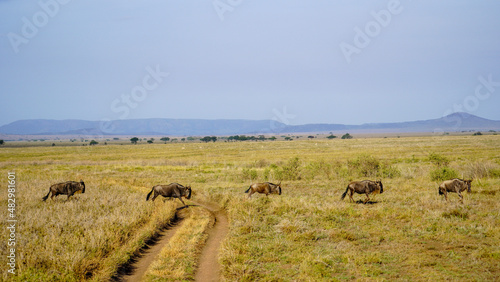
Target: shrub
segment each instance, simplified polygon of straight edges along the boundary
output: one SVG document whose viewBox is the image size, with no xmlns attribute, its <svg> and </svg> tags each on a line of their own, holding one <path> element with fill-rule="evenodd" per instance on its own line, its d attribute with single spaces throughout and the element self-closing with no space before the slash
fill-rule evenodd
<svg viewBox="0 0 500 282">
<path fill-rule="evenodd" d="M 464 173 L 466 177 L 477 178 L 497 177 L 498 175 L 498 169 L 496 165 L 495 164 L 488 161 L 477 161 L 479 162 L 468 163 L 465 167 L 465 171 Z"/>
<path fill-rule="evenodd" d="M 243 179 L 247 179 L 252 181 L 258 178 L 258 172 L 254 169 L 243 168 L 242 175 Z"/>
<path fill-rule="evenodd" d="M 397 168 L 385 163 L 383 163 L 375 157 L 366 155 L 363 155 L 352 161 L 348 161 L 348 165 L 349 169 L 357 172 L 360 177 L 381 177 L 392 178 L 400 176 L 401 172 Z"/>
<path fill-rule="evenodd" d="M 295 158 L 290 159 L 286 164 L 281 167 L 273 166 L 271 166 L 275 173 L 274 174 L 275 178 L 281 180 L 300 180 L 301 178 L 301 170 L 300 165 L 301 167 L 301 162 L 299 158 L 297 157 L 293 157 Z"/>
<path fill-rule="evenodd" d="M 370 156 L 366 155 L 362 155 L 357 158 L 357 159 L 352 161 L 348 161 L 348 166 L 352 169 L 358 172 L 359 175 L 363 177 L 373 177 L 378 175 L 378 172 L 380 168 L 381 167 L 380 162 L 377 158 Z"/>
<path fill-rule="evenodd" d="M 432 181 L 442 181 L 451 179 L 458 178 L 458 173 L 454 170 L 452 168 L 446 167 L 441 167 L 431 171 L 430 176 Z"/>
<path fill-rule="evenodd" d="M 430 162 L 438 166 L 448 166 L 450 161 L 449 160 L 449 159 L 444 156 L 440 155 L 436 153 L 430 153 L 428 158 Z"/>
<path fill-rule="evenodd" d="M 341 138 L 342 139 L 351 139 L 354 137 L 348 133 L 344 134 Z"/>
<path fill-rule="evenodd" d="M 500 178 L 500 169 L 490 169 L 489 172 L 489 176 L 492 178 Z"/>
</svg>

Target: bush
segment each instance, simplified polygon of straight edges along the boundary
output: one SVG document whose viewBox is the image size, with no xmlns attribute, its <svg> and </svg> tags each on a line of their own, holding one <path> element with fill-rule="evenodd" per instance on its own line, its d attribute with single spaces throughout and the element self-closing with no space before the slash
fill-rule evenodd
<svg viewBox="0 0 500 282">
<path fill-rule="evenodd" d="M 357 159 L 352 161 L 348 161 L 348 166 L 353 170 L 357 171 L 360 176 L 365 177 L 374 177 L 378 175 L 378 172 L 380 168 L 380 162 L 377 158 L 370 156 L 366 155 L 362 155 L 357 158 Z"/>
<path fill-rule="evenodd" d="M 430 172 L 431 180 L 434 181 L 442 181 L 451 179 L 458 178 L 458 173 L 454 170 L 452 168 L 446 167 L 442 167 L 434 170 Z"/>
<path fill-rule="evenodd" d="M 430 153 L 428 158 L 430 162 L 440 167 L 443 166 L 448 166 L 450 162 L 449 159 L 444 156 L 434 153 Z"/>
<path fill-rule="evenodd" d="M 490 169 L 489 172 L 489 176 L 492 178 L 500 178 L 500 169 Z"/>
<path fill-rule="evenodd" d="M 401 172 L 397 168 L 385 163 L 383 163 L 375 157 L 366 155 L 363 155 L 352 161 L 348 161 L 348 167 L 352 170 L 357 172 L 360 177 L 381 177 L 392 178 L 400 176 Z"/>
<path fill-rule="evenodd" d="M 301 178 L 301 170 L 300 165 L 301 167 L 301 162 L 299 158 L 297 157 L 293 157 L 295 158 L 290 159 L 286 164 L 281 167 L 274 166 L 273 168 L 275 171 L 274 175 L 276 179 L 283 180 L 300 180 Z"/>
<path fill-rule="evenodd" d="M 476 178 L 484 178 L 491 177 L 495 178 L 498 174 L 498 170 L 497 165 L 488 161 L 477 161 L 479 162 L 468 163 L 465 167 L 465 172 L 464 170 L 465 177 L 478 179 Z"/>
<path fill-rule="evenodd" d="M 342 139 L 351 139 L 354 137 L 348 133 L 344 134 L 341 138 Z"/>
<path fill-rule="evenodd" d="M 243 168 L 242 175 L 243 179 L 247 179 L 253 181 L 258 178 L 258 172 L 254 169 Z"/>
</svg>

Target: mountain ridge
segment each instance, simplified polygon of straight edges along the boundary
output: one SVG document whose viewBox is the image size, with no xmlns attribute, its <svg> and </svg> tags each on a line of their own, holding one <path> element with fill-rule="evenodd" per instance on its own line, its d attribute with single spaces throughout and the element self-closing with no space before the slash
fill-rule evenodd
<svg viewBox="0 0 500 282">
<path fill-rule="evenodd" d="M 158 118 L 103 121 L 92 121 L 73 119 L 60 120 L 42 119 L 19 120 L 0 127 L 0 133 L 10 135 L 157 135 L 180 136 L 262 134 L 305 133 L 336 132 L 346 131 L 358 133 L 435 132 L 448 132 L 478 130 L 491 130 L 500 131 L 500 121 L 491 120 L 466 113 L 451 113 L 441 118 L 403 122 L 381 123 L 367 123 L 356 125 L 322 123 L 298 125 L 289 125 L 273 120 L 218 119 L 214 120 L 200 119 L 174 119 Z"/>
</svg>

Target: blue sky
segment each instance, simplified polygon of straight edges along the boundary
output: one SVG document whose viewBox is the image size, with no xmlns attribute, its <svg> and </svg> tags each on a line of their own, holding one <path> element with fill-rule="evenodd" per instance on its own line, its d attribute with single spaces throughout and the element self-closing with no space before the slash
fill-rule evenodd
<svg viewBox="0 0 500 282">
<path fill-rule="evenodd" d="M 407 121 L 434 118 L 456 111 L 464 111 L 486 118 L 500 120 L 500 1 L 349 1 L 191 0 L 100 1 L 62 0 L 0 0 L 0 125 L 23 119 L 74 119 L 95 120 L 149 118 L 250 119 L 274 119 L 288 124 L 327 123 L 359 124 L 363 123 Z"/>
</svg>

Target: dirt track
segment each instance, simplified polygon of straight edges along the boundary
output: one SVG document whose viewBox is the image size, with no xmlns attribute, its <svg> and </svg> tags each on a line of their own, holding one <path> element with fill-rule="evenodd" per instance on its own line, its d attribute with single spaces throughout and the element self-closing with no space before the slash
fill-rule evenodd
<svg viewBox="0 0 500 282">
<path fill-rule="evenodd" d="M 215 205 L 205 204 L 201 204 L 199 205 L 209 210 L 214 216 L 215 221 L 213 226 L 208 233 L 209 236 L 200 256 L 198 264 L 198 268 L 195 277 L 195 281 L 218 281 L 220 277 L 220 267 L 218 260 L 219 249 L 223 238 L 227 235 L 229 228 L 228 220 L 225 212 Z"/>
<path fill-rule="evenodd" d="M 225 212 L 219 208 L 216 204 L 192 202 L 200 207 L 209 211 L 213 217 L 213 222 L 212 226 L 208 231 L 208 238 L 200 256 L 198 263 L 198 268 L 196 272 L 195 281 L 218 281 L 220 276 L 220 266 L 217 259 L 221 242 L 228 232 L 228 221 Z M 126 272 L 116 280 L 130 282 L 141 281 L 147 269 L 166 245 L 183 223 L 183 219 L 187 216 L 187 209 L 179 209 L 176 213 L 176 217 L 171 227 L 161 232 L 158 237 L 146 246 L 139 257 L 135 258 L 133 262 L 122 272 Z M 188 208 L 197 208 L 191 206 Z"/>
</svg>

